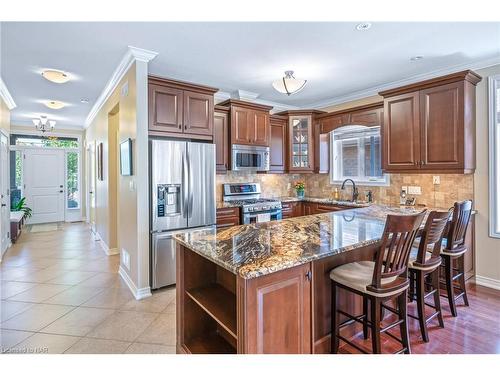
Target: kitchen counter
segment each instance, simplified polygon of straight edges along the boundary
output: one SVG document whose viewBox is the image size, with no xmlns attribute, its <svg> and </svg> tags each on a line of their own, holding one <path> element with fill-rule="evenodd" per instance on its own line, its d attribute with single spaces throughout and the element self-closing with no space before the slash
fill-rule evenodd
<svg viewBox="0 0 500 375">
<path fill-rule="evenodd" d="M 341 200 L 336 200 L 331 198 L 311 197 L 307 196 L 302 198 L 296 197 L 284 196 L 286 197 L 278 197 L 274 199 L 284 202 L 307 202 L 327 204 L 338 205 L 343 205 L 351 207 L 366 207 L 374 204 L 375 203 L 359 202 L 353 202 Z"/>
<path fill-rule="evenodd" d="M 310 202 L 327 204 L 338 205 L 345 205 L 351 207 L 367 207 L 373 203 L 357 202 L 355 203 L 347 201 L 340 201 L 329 198 L 311 197 L 298 198 L 298 197 L 285 196 L 283 197 L 272 197 L 269 199 L 274 199 L 283 203 L 288 202 Z M 216 209 L 229 208 L 239 207 L 242 205 L 239 203 L 227 201 L 216 201 Z"/>
<path fill-rule="evenodd" d="M 256 353 L 330 353 L 331 281 L 329 275 L 332 269 L 346 263 L 373 260 L 378 248 L 388 214 L 414 214 L 423 208 L 390 207 L 373 204 L 368 207 L 357 208 L 255 224 L 240 225 L 218 231 L 214 228 L 195 230 L 173 236 L 178 244 L 176 253 L 177 353 Z M 337 302 L 348 313 L 357 317 L 363 310 L 362 298 L 351 294 L 339 294 Z M 472 272 L 474 220 L 466 236 L 470 250 L 465 260 Z M 349 337 L 355 333 L 351 324 L 341 328 L 342 336 Z"/>
<path fill-rule="evenodd" d="M 373 244 L 380 240 L 384 227 L 386 214 L 412 214 L 420 210 L 411 208 L 393 208 L 377 205 L 345 211 L 299 217 L 278 221 L 237 226 L 218 232 L 215 228 L 191 231 L 173 236 L 179 243 L 236 275 L 245 279 L 249 279 L 286 269 L 319 259 Z"/>
</svg>

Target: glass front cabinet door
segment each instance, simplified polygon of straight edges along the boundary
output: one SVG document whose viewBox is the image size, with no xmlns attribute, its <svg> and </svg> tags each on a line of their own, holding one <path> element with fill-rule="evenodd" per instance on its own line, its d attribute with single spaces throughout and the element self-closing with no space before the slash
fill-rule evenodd
<svg viewBox="0 0 500 375">
<path fill-rule="evenodd" d="M 289 116 L 289 148 L 290 146 L 289 155 L 289 170 L 298 172 L 303 171 L 313 171 L 313 134 L 312 129 L 313 127 L 312 116 L 308 115 L 303 115 L 299 116 Z"/>
</svg>

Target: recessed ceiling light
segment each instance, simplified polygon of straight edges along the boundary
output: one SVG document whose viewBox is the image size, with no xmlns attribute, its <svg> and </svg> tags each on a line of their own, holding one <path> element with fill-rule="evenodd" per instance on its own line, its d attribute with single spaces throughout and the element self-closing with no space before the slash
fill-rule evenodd
<svg viewBox="0 0 500 375">
<path fill-rule="evenodd" d="M 57 70 L 48 69 L 43 71 L 42 74 L 43 77 L 48 80 L 55 83 L 65 83 L 69 81 L 70 79 L 69 75 L 65 72 Z"/>
<path fill-rule="evenodd" d="M 368 30 L 373 25 L 369 22 L 364 22 L 362 23 L 358 23 L 360 24 L 356 25 L 356 29 L 360 31 Z"/>
<path fill-rule="evenodd" d="M 85 104 L 89 103 L 89 99 L 83 98 L 80 100 L 80 102 Z"/>
<path fill-rule="evenodd" d="M 65 103 L 64 103 L 60 101 L 54 100 L 44 101 L 45 106 L 52 109 L 60 109 L 64 107 L 65 107 Z"/>
<path fill-rule="evenodd" d="M 414 56 L 410 58 L 410 61 L 418 61 L 424 59 L 424 56 L 418 55 L 416 56 Z"/>
</svg>

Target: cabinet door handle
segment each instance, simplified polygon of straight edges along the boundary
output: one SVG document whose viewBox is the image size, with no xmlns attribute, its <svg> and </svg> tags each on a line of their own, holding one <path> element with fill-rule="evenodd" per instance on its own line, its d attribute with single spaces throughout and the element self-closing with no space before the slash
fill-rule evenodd
<svg viewBox="0 0 500 375">
<path fill-rule="evenodd" d="M 310 281 L 311 281 L 312 277 L 312 272 L 309 270 L 305 275 L 307 280 Z"/>
</svg>

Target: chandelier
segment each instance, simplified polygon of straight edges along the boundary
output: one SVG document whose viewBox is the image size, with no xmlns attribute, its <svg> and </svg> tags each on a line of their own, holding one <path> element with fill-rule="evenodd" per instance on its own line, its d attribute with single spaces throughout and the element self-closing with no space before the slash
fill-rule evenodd
<svg viewBox="0 0 500 375">
<path fill-rule="evenodd" d="M 47 132 L 48 131 L 52 131 L 55 127 L 56 121 L 54 120 L 48 120 L 46 116 L 43 115 L 38 118 L 32 120 L 34 125 L 35 125 L 35 128 L 43 133 Z"/>
<path fill-rule="evenodd" d="M 303 89 L 307 82 L 307 80 L 299 79 L 295 78 L 292 71 L 285 71 L 285 76 L 282 78 L 273 82 L 272 85 L 278 92 L 283 93 L 289 95 L 296 93 Z"/>
</svg>

